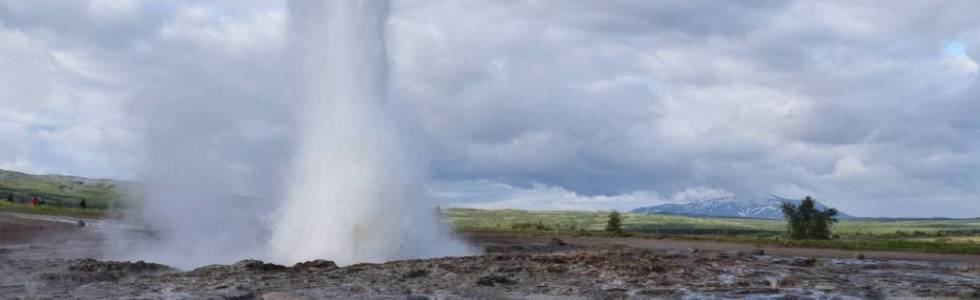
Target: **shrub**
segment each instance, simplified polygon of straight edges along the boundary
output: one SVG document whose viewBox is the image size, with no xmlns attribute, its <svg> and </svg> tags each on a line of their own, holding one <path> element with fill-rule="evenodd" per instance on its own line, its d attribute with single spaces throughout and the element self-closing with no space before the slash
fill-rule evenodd
<svg viewBox="0 0 980 300">
<path fill-rule="evenodd" d="M 546 231 L 551 229 L 541 222 L 533 223 L 528 221 L 521 223 L 512 223 L 511 228 L 515 230 L 529 230 Z"/>
<path fill-rule="evenodd" d="M 621 222 L 622 222 L 620 214 L 614 210 L 609 214 L 605 231 L 610 232 L 616 234 L 622 234 L 623 232 L 621 226 Z"/>
<path fill-rule="evenodd" d="M 806 239 L 819 239 L 826 240 L 831 238 L 831 225 L 839 220 L 835 217 L 838 213 L 836 209 L 830 209 L 823 211 L 816 209 L 815 202 L 811 197 L 808 196 L 797 206 L 787 202 L 783 203 L 782 208 L 784 215 L 788 221 L 787 234 L 788 238 L 797 240 Z"/>
</svg>

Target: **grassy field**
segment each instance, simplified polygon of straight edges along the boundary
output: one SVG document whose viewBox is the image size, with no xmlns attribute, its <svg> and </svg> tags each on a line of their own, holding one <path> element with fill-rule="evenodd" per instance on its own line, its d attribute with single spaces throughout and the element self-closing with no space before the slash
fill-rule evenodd
<svg viewBox="0 0 980 300">
<path fill-rule="evenodd" d="M 29 203 L 32 197 L 37 197 L 49 206 L 58 207 L 77 207 L 81 200 L 85 199 L 87 206 L 91 208 L 98 208 L 103 209 L 113 207 L 123 202 L 118 201 L 122 196 L 120 185 L 126 184 L 124 182 L 105 179 L 92 179 L 68 176 L 50 175 L 34 175 L 4 170 L 0 170 L 0 200 L 7 200 L 9 196 L 17 203 Z"/>
<path fill-rule="evenodd" d="M 5 201 L 0 201 L 0 211 L 5 212 L 10 212 L 31 214 L 69 216 L 70 217 L 96 219 L 104 218 L 113 216 L 113 213 L 108 210 L 102 209 L 83 209 L 77 208 L 59 207 L 47 205 L 42 205 L 34 207 L 28 204 L 18 203 L 12 203 Z"/>
<path fill-rule="evenodd" d="M 127 182 L 105 179 L 91 179 L 71 176 L 51 175 L 34 175 L 0 169 L 0 211 L 49 215 L 60 215 L 85 218 L 103 218 L 118 215 L 118 208 L 123 207 L 126 201 L 120 201 L 124 196 L 122 191 Z M 29 203 L 34 196 L 43 201 L 43 205 L 32 207 Z M 86 202 L 88 209 L 79 209 L 79 203 L 83 198 Z"/>
<path fill-rule="evenodd" d="M 818 241 L 794 241 L 783 238 L 786 222 L 779 220 L 770 220 L 735 218 L 708 218 L 667 215 L 624 213 L 623 218 L 623 229 L 629 234 L 642 237 L 719 240 L 772 245 L 831 248 L 849 250 L 876 250 L 939 253 L 980 254 L 980 219 L 920 220 L 843 220 L 834 227 L 835 239 Z M 442 210 L 460 231 L 537 232 L 555 232 L 584 235 L 603 234 L 608 213 L 590 212 L 549 211 L 535 212 L 516 210 L 484 210 L 451 208 Z"/>
<path fill-rule="evenodd" d="M 887 250 L 942 253 L 980 254 L 980 219 L 908 220 L 870 220 L 862 219 L 842 221 L 834 226 L 834 239 L 819 241 L 793 241 L 784 239 L 785 221 L 737 218 L 707 218 L 667 215 L 624 213 L 623 228 L 627 234 L 643 237 L 685 239 L 705 239 L 791 246 L 820 247 L 853 250 Z M 123 195 L 123 190 L 133 190 L 128 182 L 53 175 L 36 175 L 0 170 L 0 211 L 91 218 L 118 217 L 127 202 L 121 199 L 137 199 L 138 197 Z M 603 235 L 608 213 L 559 211 L 553 212 L 533 212 L 518 210 L 484 210 L 454 208 L 442 210 L 460 231 L 481 231 L 543 233 L 561 232 L 566 234 Z M 32 196 L 45 200 L 45 204 L 34 208 L 28 204 Z M 86 199 L 89 209 L 78 209 L 80 199 Z M 8 197 L 15 201 L 7 202 Z"/>
</svg>

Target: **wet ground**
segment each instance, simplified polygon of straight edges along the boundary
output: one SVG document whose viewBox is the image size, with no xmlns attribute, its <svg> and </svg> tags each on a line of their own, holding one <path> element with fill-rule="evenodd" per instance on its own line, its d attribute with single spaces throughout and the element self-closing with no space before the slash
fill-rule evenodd
<svg viewBox="0 0 980 300">
<path fill-rule="evenodd" d="M 843 259 L 818 251 L 820 257 L 800 256 L 750 246 L 651 240 L 531 237 L 485 234 L 468 236 L 472 242 L 486 250 L 487 254 L 478 256 L 400 261 L 339 267 L 328 261 L 316 261 L 284 266 L 248 260 L 229 265 L 216 265 L 181 271 L 162 265 L 140 262 L 109 262 L 86 259 L 86 247 L 98 244 L 97 222 L 81 228 L 70 220 L 37 220 L 0 215 L 0 298 L 236 299 L 320 299 L 324 298 L 399 299 L 545 299 L 772 298 L 809 298 L 872 299 L 917 297 L 980 299 L 980 265 L 970 257 L 929 256 L 930 261 L 914 260 Z"/>
</svg>

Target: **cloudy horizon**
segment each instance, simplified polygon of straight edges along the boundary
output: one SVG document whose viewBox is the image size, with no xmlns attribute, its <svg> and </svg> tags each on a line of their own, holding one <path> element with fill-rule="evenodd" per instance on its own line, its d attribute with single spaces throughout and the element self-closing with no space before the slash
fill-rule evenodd
<svg viewBox="0 0 980 300">
<path fill-rule="evenodd" d="M 393 2 L 386 31 L 390 91 L 387 108 L 429 166 L 430 190 L 441 203 L 493 208 L 554 209 L 621 209 L 732 196 L 751 201 L 771 194 L 796 198 L 810 195 L 851 215 L 874 217 L 980 217 L 980 83 L 977 79 L 980 55 L 980 1 L 735 1 L 444 1 L 410 0 Z M 286 33 L 290 13 L 282 1 L 150 1 L 128 0 L 50 1 L 0 0 L 0 162 L 0 170 L 145 180 L 147 160 L 163 160 L 165 167 L 209 169 L 199 174 L 221 174 L 220 186 L 235 194 L 280 195 L 295 136 Z"/>
</svg>

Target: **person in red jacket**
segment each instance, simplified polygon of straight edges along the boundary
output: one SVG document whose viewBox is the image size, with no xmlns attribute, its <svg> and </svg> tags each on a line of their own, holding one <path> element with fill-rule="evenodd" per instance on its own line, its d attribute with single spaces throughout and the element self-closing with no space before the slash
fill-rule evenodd
<svg viewBox="0 0 980 300">
<path fill-rule="evenodd" d="M 34 196 L 31 201 L 32 206 L 37 206 L 39 203 L 38 197 Z"/>
</svg>

